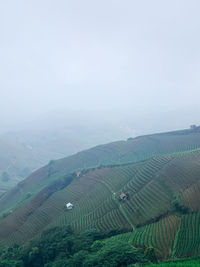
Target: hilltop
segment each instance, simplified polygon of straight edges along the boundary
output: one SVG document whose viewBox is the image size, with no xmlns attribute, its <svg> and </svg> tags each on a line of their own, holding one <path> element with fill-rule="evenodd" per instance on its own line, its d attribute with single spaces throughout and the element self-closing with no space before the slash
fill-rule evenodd
<svg viewBox="0 0 200 267">
<path fill-rule="evenodd" d="M 0 241 L 2 245 L 23 244 L 32 238 L 41 234 L 43 230 L 58 226 L 65 226 L 70 225 L 75 233 L 80 233 L 87 230 L 96 229 L 102 232 L 106 232 L 117 229 L 127 233 L 111 237 L 117 240 L 125 240 L 137 247 L 155 247 L 158 259 L 195 256 L 199 254 L 199 224 L 200 214 L 199 210 L 200 194 L 200 132 L 192 130 L 179 131 L 131 138 L 126 141 L 120 141 L 95 147 L 60 160 L 52 161 L 44 167 L 36 171 L 10 191 L 3 195 L 0 199 L 1 218 L 0 223 Z M 73 204 L 73 210 L 67 210 L 65 204 L 69 202 Z M 126 196 L 124 200 L 119 197 L 123 194 Z"/>
</svg>

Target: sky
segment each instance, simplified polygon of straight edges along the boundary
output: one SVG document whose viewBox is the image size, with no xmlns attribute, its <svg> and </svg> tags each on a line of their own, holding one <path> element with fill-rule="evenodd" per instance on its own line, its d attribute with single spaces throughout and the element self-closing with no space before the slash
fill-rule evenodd
<svg viewBox="0 0 200 267">
<path fill-rule="evenodd" d="M 164 117 L 170 121 L 169 127 L 184 127 L 187 123 L 199 122 L 197 115 L 200 110 L 199 104 L 200 94 L 200 18 L 199 14 L 200 6 L 200 0 L 136 0 L 34 0 L 9 0 L 0 2 L 0 118 L 2 125 L 10 124 L 29 119 L 34 120 L 46 114 L 62 110 L 78 110 L 85 112 L 102 112 L 102 114 L 131 114 L 139 119 L 141 114 L 151 123 L 152 116 L 169 112 L 169 116 Z M 197 117 L 190 118 L 194 112 Z M 155 122 L 157 126 L 161 119 Z"/>
</svg>

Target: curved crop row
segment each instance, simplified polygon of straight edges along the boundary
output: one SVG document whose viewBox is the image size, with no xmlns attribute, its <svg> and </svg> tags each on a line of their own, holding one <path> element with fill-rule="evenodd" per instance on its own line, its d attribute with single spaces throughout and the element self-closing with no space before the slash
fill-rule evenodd
<svg viewBox="0 0 200 267">
<path fill-rule="evenodd" d="M 136 229 L 133 233 L 132 237 L 132 241 L 134 246 L 143 247 L 147 247 L 151 246 L 155 248 L 162 258 L 164 258 L 168 257 L 171 253 L 175 236 L 179 226 L 179 219 L 176 215 L 172 215 L 163 219 L 158 222 L 142 227 Z"/>
<path fill-rule="evenodd" d="M 200 193 L 199 195 L 200 189 L 200 181 L 197 181 L 197 182 L 193 184 L 182 193 L 180 198 L 184 206 L 189 208 L 192 211 L 196 211 L 200 210 L 200 205 L 199 207 L 200 199 Z"/>
<path fill-rule="evenodd" d="M 174 255 L 177 257 L 186 257 L 195 256 L 199 254 L 200 250 L 200 213 L 198 212 L 196 213 L 191 213 L 187 215 L 182 216 L 181 221 L 180 230 L 179 228 L 178 238 L 176 246 L 174 250 Z"/>
</svg>

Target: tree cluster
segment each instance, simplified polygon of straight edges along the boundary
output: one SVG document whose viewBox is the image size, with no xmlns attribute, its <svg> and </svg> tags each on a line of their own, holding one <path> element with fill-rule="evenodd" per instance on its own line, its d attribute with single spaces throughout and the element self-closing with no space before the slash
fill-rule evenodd
<svg viewBox="0 0 200 267">
<path fill-rule="evenodd" d="M 150 262 L 150 259 L 152 257 L 152 253 L 144 253 L 143 249 L 135 248 L 129 243 L 125 241 L 112 238 L 108 238 L 118 233 L 118 231 L 114 231 L 107 233 L 100 233 L 94 230 L 89 231 L 79 234 L 75 234 L 70 227 L 56 227 L 46 231 L 38 238 L 22 246 L 15 245 L 8 248 L 2 248 L 0 251 L 0 267 L 6 266 L 11 267 L 55 267 L 75 267 L 110 266 L 108 267 L 134 266 L 138 264 L 142 266 Z"/>
</svg>

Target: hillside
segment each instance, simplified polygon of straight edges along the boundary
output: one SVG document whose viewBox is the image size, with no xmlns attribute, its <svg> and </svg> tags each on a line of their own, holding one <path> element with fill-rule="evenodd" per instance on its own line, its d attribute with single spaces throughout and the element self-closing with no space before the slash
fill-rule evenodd
<svg viewBox="0 0 200 267">
<path fill-rule="evenodd" d="M 200 146 L 200 131 L 185 130 L 183 131 L 179 131 L 160 134 L 148 135 L 135 138 L 131 138 L 126 141 L 119 141 L 95 147 L 91 149 L 80 152 L 72 156 L 55 161 L 51 161 L 48 165 L 38 170 L 32 174 L 25 180 L 21 182 L 12 190 L 0 197 L 0 213 L 1 211 L 13 208 L 13 206 L 22 201 L 27 200 L 27 194 L 29 197 L 34 195 L 46 186 L 66 175 L 83 169 L 87 169 L 92 167 L 96 167 L 101 165 L 118 164 L 133 162 L 137 162 L 156 156 L 167 154 L 180 152 L 197 148 Z"/>
<path fill-rule="evenodd" d="M 75 232 L 79 233 L 94 228 L 104 232 L 114 229 L 119 229 L 129 232 L 112 238 L 125 240 L 137 247 L 145 247 L 154 246 L 158 259 L 165 259 L 171 257 L 188 257 L 198 255 L 200 251 L 199 240 L 199 226 L 200 212 L 199 208 L 200 198 L 200 151 L 198 147 L 200 142 L 199 133 L 188 130 L 140 137 L 96 147 L 67 158 L 52 162 L 43 168 L 35 172 L 9 192 L 1 197 L 0 202 L 1 213 L 0 228 L 0 241 L 2 245 L 22 244 L 41 233 L 45 229 L 57 226 L 65 226 L 70 225 Z M 70 201 L 74 206 L 72 210 L 67 210 L 65 206 Z M 120 200 L 121 193 L 126 193 L 127 200 Z M 75 171 L 81 171 L 81 175 L 77 176 Z"/>
<path fill-rule="evenodd" d="M 189 152 L 182 155 L 177 155 L 157 157 L 135 164 L 127 164 L 118 166 L 97 168 L 89 171 L 79 177 L 66 177 L 60 181 L 55 182 L 52 186 L 48 186 L 29 202 L 19 207 L 2 220 L 0 224 L 0 237 L 3 244 L 23 243 L 39 233 L 47 227 L 71 225 L 75 232 L 81 232 L 85 230 L 96 228 L 104 232 L 113 229 L 125 229 L 131 233 L 113 237 L 125 239 L 137 246 L 152 246 L 157 249 L 158 256 L 161 258 L 166 258 L 173 255 L 177 257 L 198 255 L 199 251 L 198 242 L 199 222 L 199 207 L 192 206 L 195 200 L 198 204 L 200 200 L 198 188 L 200 181 L 200 151 L 198 150 L 193 152 Z M 64 204 L 71 201 L 74 205 L 73 210 L 67 211 Z M 124 191 L 128 196 L 128 200 L 120 201 L 119 196 Z M 186 233 L 183 225 L 188 224 L 191 228 Z M 190 238 L 192 246 L 189 245 L 188 238 Z M 187 239 L 183 238 L 183 234 L 187 236 Z M 197 191 L 194 195 L 194 187 Z M 184 239 L 186 244 L 182 243 Z"/>
<path fill-rule="evenodd" d="M 127 133 L 118 124 L 110 123 L 98 119 L 93 115 L 70 112 L 66 115 L 61 113 L 57 114 L 49 114 L 45 117 L 33 122 L 29 122 L 24 126 L 17 126 L 15 130 L 4 132 L 0 132 L 0 195 L 21 181 L 29 175 L 35 170 L 47 164 L 50 160 L 62 158 L 73 154 L 79 151 L 87 149 L 95 145 L 109 142 L 112 140 L 118 140 L 127 136 Z"/>
<path fill-rule="evenodd" d="M 56 157 L 58 158 L 58 154 L 51 151 L 47 151 L 33 147 L 28 143 L 26 143 L 12 137 L 13 139 L 8 138 L 8 136 L 0 136 L 0 195 L 8 189 L 12 187 L 25 178 L 32 172 L 37 169 L 46 164 L 47 164 L 50 159 Z"/>
</svg>

